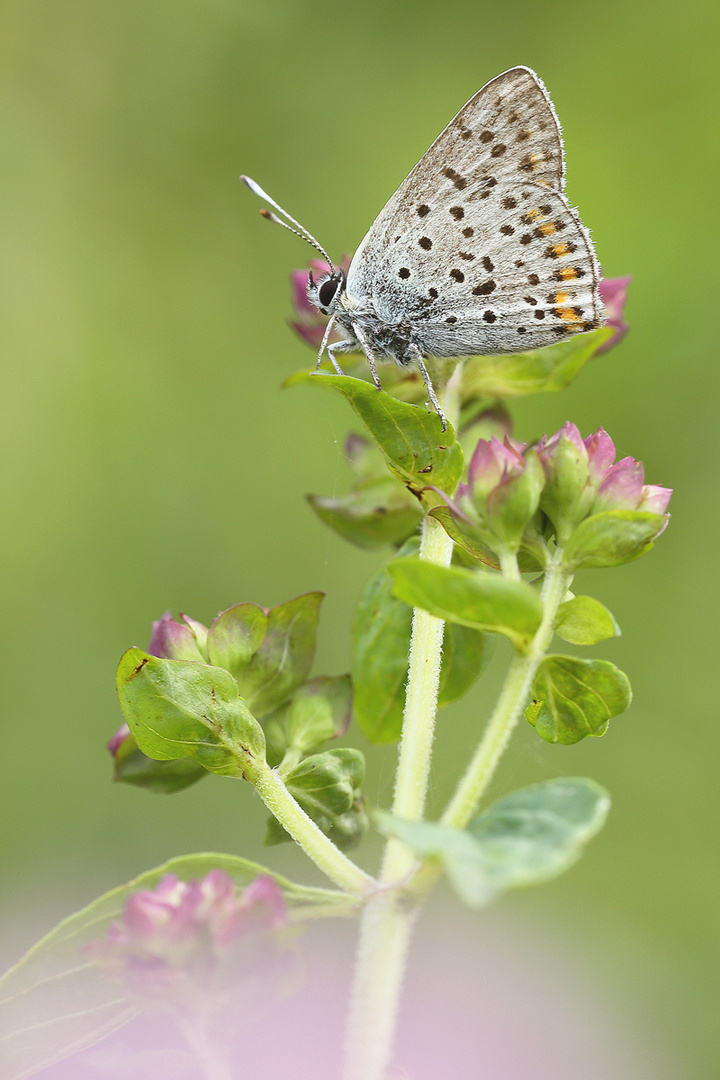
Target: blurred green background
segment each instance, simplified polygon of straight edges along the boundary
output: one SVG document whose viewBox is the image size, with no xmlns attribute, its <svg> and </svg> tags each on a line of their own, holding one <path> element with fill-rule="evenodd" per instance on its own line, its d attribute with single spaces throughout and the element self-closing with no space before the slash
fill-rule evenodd
<svg viewBox="0 0 720 1080">
<path fill-rule="evenodd" d="M 593 775 L 611 790 L 615 804 L 608 827 L 569 877 L 506 901 L 507 919 L 534 923 L 545 939 L 559 933 L 642 1043 L 667 1053 L 672 1080 L 716 1078 L 720 1066 L 718 901 L 717 543 L 718 275 L 717 4 L 506 2 L 502 3 L 272 0 L 5 0 L 0 9 L 2 292 L 2 741 L 2 911 L 11 927 L 17 911 L 35 912 L 40 930 L 58 913 L 176 854 L 205 848 L 241 852 L 309 881 L 314 873 L 291 847 L 262 850 L 264 810 L 248 788 L 214 778 L 169 799 L 111 783 L 105 743 L 120 722 L 113 686 L 116 659 L 129 644 L 146 645 L 152 620 L 169 607 L 208 622 L 218 610 L 245 599 L 268 606 L 317 587 L 327 592 L 316 671 L 347 670 L 352 606 L 380 557 L 354 550 L 322 528 L 304 503 L 304 492 L 342 493 L 349 479 L 340 448 L 351 417 L 346 404 L 305 388 L 279 392 L 281 379 L 313 358 L 289 330 L 288 272 L 312 254 L 301 242 L 259 220 L 259 203 L 237 181 L 247 171 L 313 231 L 336 258 L 355 247 L 384 202 L 455 111 L 490 77 L 520 62 L 541 73 L 565 128 L 569 194 L 591 228 L 606 276 L 635 274 L 627 313 L 633 330 L 622 346 L 594 363 L 567 393 L 523 401 L 515 410 L 519 437 L 537 436 L 572 418 L 585 434 L 604 424 L 624 453 L 643 459 L 649 481 L 675 487 L 672 526 L 649 558 L 614 571 L 586 571 L 579 584 L 612 607 L 625 636 L 596 650 L 628 671 L 637 701 L 603 739 L 552 748 L 523 728 L 497 778 L 495 792 L 562 773 Z M 465 702 L 442 715 L 434 804 L 439 806 L 475 739 L 501 669 L 500 649 L 492 671 Z M 372 801 L 388 799 L 394 751 L 370 749 L 367 793 Z M 20 930 L 2 946 L 9 961 L 23 940 Z"/>
</svg>

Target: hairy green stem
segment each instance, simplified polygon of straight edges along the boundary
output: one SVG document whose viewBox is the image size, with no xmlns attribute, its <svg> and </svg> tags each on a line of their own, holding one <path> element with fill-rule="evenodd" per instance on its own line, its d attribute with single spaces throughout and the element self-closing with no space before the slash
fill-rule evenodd
<svg viewBox="0 0 720 1080">
<path fill-rule="evenodd" d="M 518 557 L 516 551 L 501 551 L 499 554 L 499 561 L 501 570 L 504 576 L 509 580 L 516 581 L 520 581 L 521 577 L 518 564 Z"/>
<path fill-rule="evenodd" d="M 516 653 L 511 664 L 500 697 L 475 754 L 455 793 L 441 818 L 442 824 L 463 829 L 475 814 L 481 798 L 488 786 L 529 696 L 534 677 L 552 639 L 558 606 L 563 600 L 573 577 L 562 567 L 562 552 L 559 548 L 547 568 L 541 594 L 543 609 L 542 621 L 526 653 Z"/>
<path fill-rule="evenodd" d="M 300 806 L 288 790 L 278 772 L 266 765 L 259 767 L 251 779 L 262 800 L 273 815 L 311 859 L 335 884 L 348 893 L 363 894 L 376 885 L 375 880 L 356 865 L 325 835 Z"/>
<path fill-rule="evenodd" d="M 380 879 L 381 889 L 367 900 L 361 919 L 356 965 L 347 1032 L 344 1080 L 383 1080 L 390 1058 L 408 949 L 417 910 L 400 897 L 397 886 L 406 879 L 417 861 L 410 849 L 394 838 L 387 842 Z M 421 819 L 426 800 L 439 687 L 444 621 L 416 607 L 413 614 L 406 698 L 392 812 L 411 821 Z M 453 543 L 435 519 L 425 517 L 419 557 L 436 565 L 448 566 L 451 560 Z M 460 369 L 459 364 L 441 400 L 451 424 L 456 422 L 459 404 L 458 386 Z"/>
<path fill-rule="evenodd" d="M 418 908 L 409 909 L 400 905 L 396 889 L 388 889 L 370 897 L 362 914 L 347 1033 L 343 1080 L 384 1080 L 392 1051 L 400 995 L 410 940 Z"/>
<path fill-rule="evenodd" d="M 444 627 L 444 621 L 419 608 L 414 608 L 413 613 L 406 697 L 392 811 L 394 815 L 412 821 L 422 818 L 427 794 L 438 697 Z M 453 542 L 440 524 L 433 518 L 425 517 L 419 557 L 435 565 L 448 566 L 452 556 Z M 380 879 L 384 882 L 398 881 L 407 873 L 415 859 L 408 848 L 398 840 L 390 839 L 387 845 Z"/>
</svg>

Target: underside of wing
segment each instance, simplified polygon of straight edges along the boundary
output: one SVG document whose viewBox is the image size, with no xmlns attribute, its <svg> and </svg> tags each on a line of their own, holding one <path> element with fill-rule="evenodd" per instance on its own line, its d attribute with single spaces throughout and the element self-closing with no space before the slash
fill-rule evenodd
<svg viewBox="0 0 720 1080">
<path fill-rule="evenodd" d="M 378 274 L 373 303 L 379 319 L 391 324 L 406 324 L 410 336 L 424 355 L 453 356 L 514 352 L 547 345 L 562 336 L 595 328 L 605 317 L 599 291 L 600 271 L 589 236 L 578 216 L 562 194 L 528 183 L 469 189 L 448 206 L 440 206 L 412 222 L 406 232 L 390 237 L 377 263 Z"/>
<path fill-rule="evenodd" d="M 377 260 L 386 244 L 415 219 L 472 191 L 491 191 L 495 185 L 511 186 L 530 181 L 544 188 L 561 191 L 565 182 L 561 132 L 551 101 L 541 81 L 529 68 L 517 67 L 497 76 L 474 95 L 442 132 L 381 211 L 355 254 L 349 273 L 348 292 L 357 295 L 370 295 L 377 272 Z"/>
</svg>

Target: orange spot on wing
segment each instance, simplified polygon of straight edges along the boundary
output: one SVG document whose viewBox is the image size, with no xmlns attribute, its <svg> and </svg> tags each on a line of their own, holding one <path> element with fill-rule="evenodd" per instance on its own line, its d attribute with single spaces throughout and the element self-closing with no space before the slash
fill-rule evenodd
<svg viewBox="0 0 720 1080">
<path fill-rule="evenodd" d="M 566 322 L 576 322 L 580 321 L 580 317 L 572 308 L 559 308 L 557 311 L 558 316 Z"/>
<path fill-rule="evenodd" d="M 563 280 L 571 280 L 577 278 L 578 274 L 577 269 L 570 267 L 565 267 L 560 271 L 560 275 Z"/>
<path fill-rule="evenodd" d="M 565 292 L 555 292 L 553 303 L 558 304 L 562 304 L 566 302 L 569 298 L 569 294 Z"/>
<path fill-rule="evenodd" d="M 538 227 L 540 232 L 546 236 L 552 235 L 556 230 L 556 226 L 553 222 L 548 222 L 543 224 Z"/>
<path fill-rule="evenodd" d="M 569 253 L 569 248 L 568 244 L 564 242 L 559 242 L 561 243 L 554 244 L 551 249 L 554 256 L 559 257 L 563 256 Z"/>
</svg>

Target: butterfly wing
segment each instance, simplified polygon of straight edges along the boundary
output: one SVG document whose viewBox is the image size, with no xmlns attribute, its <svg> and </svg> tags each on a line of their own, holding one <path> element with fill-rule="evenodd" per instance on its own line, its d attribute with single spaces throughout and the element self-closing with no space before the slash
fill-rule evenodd
<svg viewBox="0 0 720 1080">
<path fill-rule="evenodd" d="M 589 236 L 562 193 L 564 173 L 561 133 L 552 104 L 539 78 L 527 68 L 515 68 L 490 81 L 458 113 L 403 182 L 376 219 L 353 258 L 348 276 L 347 298 L 362 307 L 368 301 L 383 322 L 412 324 L 413 337 L 424 355 L 457 356 L 489 352 L 513 352 L 548 344 L 564 334 L 592 328 L 603 318 L 603 308 L 598 293 L 600 273 Z"/>
</svg>

